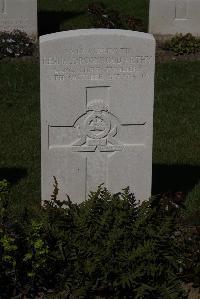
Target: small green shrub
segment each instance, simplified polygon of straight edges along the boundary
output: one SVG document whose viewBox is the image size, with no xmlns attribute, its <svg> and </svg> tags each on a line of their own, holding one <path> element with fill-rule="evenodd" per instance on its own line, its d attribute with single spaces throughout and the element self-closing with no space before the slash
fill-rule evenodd
<svg viewBox="0 0 200 299">
<path fill-rule="evenodd" d="M 200 249 L 199 251 L 200 245 L 200 228 L 198 227 L 192 226 L 194 227 L 189 227 L 183 226 L 180 230 L 178 230 L 179 234 L 177 237 L 178 248 L 182 248 L 182 257 L 180 261 L 181 276 L 183 281 L 187 283 L 192 283 L 193 287 L 197 287 L 200 288 Z"/>
<path fill-rule="evenodd" d="M 188 195 L 184 204 L 185 205 L 185 209 L 182 212 L 182 217 L 184 221 L 184 223 L 188 224 L 191 228 L 191 226 L 196 227 L 200 227 L 200 198 L 198 194 L 200 194 L 197 192 L 200 192 L 200 182 L 199 182 Z"/>
<path fill-rule="evenodd" d="M 55 189 L 50 201 L 45 202 L 45 206 L 36 210 L 24 209 L 20 216 L 8 211 L 11 202 L 8 196 L 4 201 L 0 201 L 0 250 L 1 254 L 0 261 L 0 298 L 10 298 L 17 296 L 36 298 L 39 294 L 45 296 L 49 291 L 63 295 L 58 298 L 66 298 L 70 295 L 87 299 L 99 296 L 113 298 L 155 299 L 180 299 L 184 297 L 179 277 L 180 260 L 183 258 L 177 245 L 175 217 L 177 213 L 177 209 L 174 205 L 160 197 L 154 198 L 140 205 L 136 204 L 134 196 L 127 187 L 120 193 L 113 195 L 101 186 L 96 192 L 91 192 L 88 200 L 80 204 L 73 204 L 68 197 L 64 202 L 57 201 L 58 186 L 55 180 Z"/>
<path fill-rule="evenodd" d="M 179 34 L 178 34 L 172 38 L 168 41 L 164 43 L 164 49 L 173 51 L 177 55 L 196 53 L 200 51 L 200 38 L 195 37 L 191 34 L 189 33 L 185 35 Z"/>
<path fill-rule="evenodd" d="M 96 1 L 98 2 L 93 2 L 88 5 L 88 11 L 91 24 L 96 28 L 100 28 L 119 29 L 136 30 L 140 31 L 143 29 L 143 25 L 141 20 L 134 17 L 135 16 L 125 15 L 121 14 L 119 11 L 115 10 L 111 10 L 107 8 L 104 4 L 104 3 L 100 2 Z"/>
<path fill-rule="evenodd" d="M 11 32 L 0 32 L 0 59 L 4 58 L 5 57 L 19 57 L 23 56 L 32 55 L 34 50 L 34 44 L 32 40 L 30 39 L 26 33 L 18 30 L 15 30 Z"/>
<path fill-rule="evenodd" d="M 178 239 L 179 242 L 181 242 L 180 246 L 183 247 L 183 256 L 182 275 L 185 281 L 190 283 L 193 282 L 193 286 L 200 287 L 200 199 L 197 192 L 200 188 L 200 183 L 195 186 L 195 187 L 191 193 L 187 196 L 187 198 L 184 203 L 184 208 L 181 212 L 181 230 L 180 228 L 181 233 Z"/>
</svg>

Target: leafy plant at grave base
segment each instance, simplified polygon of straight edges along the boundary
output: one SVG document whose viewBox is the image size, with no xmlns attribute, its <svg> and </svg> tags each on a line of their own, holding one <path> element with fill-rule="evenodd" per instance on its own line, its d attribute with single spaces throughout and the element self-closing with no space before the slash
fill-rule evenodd
<svg viewBox="0 0 200 299">
<path fill-rule="evenodd" d="M 193 283 L 193 287 L 197 287 L 200 288 L 200 199 L 197 195 L 193 197 L 189 195 L 184 203 L 184 208 L 181 212 L 181 226 L 179 230 L 180 232 L 179 237 L 177 240 L 180 244 L 183 249 L 182 277 L 186 282 Z M 196 185 L 196 191 L 200 186 L 200 185 Z"/>
<path fill-rule="evenodd" d="M 178 230 L 179 235 L 178 233 L 177 240 L 178 246 L 182 248 L 182 257 L 180 261 L 180 272 L 181 278 L 184 282 L 188 283 L 192 283 L 193 288 L 200 288 L 200 249 L 199 251 L 200 245 L 200 232 L 199 227 L 182 227 L 182 229 Z"/>
<path fill-rule="evenodd" d="M 177 55 L 196 53 L 200 51 L 200 38 L 196 37 L 189 33 L 185 35 L 181 34 L 178 34 L 174 36 L 174 37 L 164 43 L 163 47 L 164 49 L 173 51 Z"/>
<path fill-rule="evenodd" d="M 73 204 L 68 197 L 65 202 L 60 202 L 57 197 L 59 191 L 57 182 L 55 178 L 54 192 L 51 198 L 42 208 L 33 210 L 29 209 L 23 209 L 21 215 L 15 215 L 11 208 L 11 201 L 9 197 L 8 186 L 5 181 L 0 183 L 0 221 L 1 225 L 0 236 L 0 250 L 1 254 L 0 265 L 0 295 L 2 299 L 21 295 L 27 298 L 41 296 L 48 298 L 48 291 L 54 292 L 53 298 L 66 298 L 71 295 L 81 298 L 94 298 L 98 295 L 104 297 L 116 298 L 165 299 L 176 299 L 185 298 L 180 284 L 179 269 L 184 256 L 176 236 L 177 230 L 176 222 L 178 210 L 172 201 L 160 197 L 154 198 L 140 206 L 136 204 L 134 196 L 127 187 L 120 193 L 113 195 L 100 185 L 96 192 L 91 192 L 88 200 L 80 204 Z"/>
<path fill-rule="evenodd" d="M 182 210 L 182 216 L 184 223 L 188 224 L 191 227 L 200 227 L 200 198 L 198 195 L 198 190 L 200 190 L 200 183 L 196 185 L 192 193 L 189 193 L 188 197 L 187 195 L 187 198 L 184 203 L 185 208 L 186 209 Z"/>
<path fill-rule="evenodd" d="M 119 12 L 120 11 L 107 9 L 103 2 L 93 2 L 88 5 L 88 12 L 90 20 L 93 26 L 93 27 L 97 28 L 122 29 L 136 30 L 141 31 L 143 26 L 143 25 L 141 20 L 129 15 L 123 15 Z"/>
<path fill-rule="evenodd" d="M 0 32 L 0 59 L 1 59 L 5 57 L 19 57 L 23 56 L 32 55 L 34 50 L 34 43 L 29 37 L 26 33 L 19 30 L 15 30 L 11 32 Z"/>
<path fill-rule="evenodd" d="M 8 222 L 8 213 L 7 208 L 8 210 L 9 190 L 9 183 L 5 180 L 2 181 L 0 181 L 0 299 L 4 294 L 6 295 L 10 287 L 14 287 L 16 280 L 16 261 L 15 256 L 17 248 L 15 241 L 15 235 L 11 232 L 9 223 Z"/>
</svg>

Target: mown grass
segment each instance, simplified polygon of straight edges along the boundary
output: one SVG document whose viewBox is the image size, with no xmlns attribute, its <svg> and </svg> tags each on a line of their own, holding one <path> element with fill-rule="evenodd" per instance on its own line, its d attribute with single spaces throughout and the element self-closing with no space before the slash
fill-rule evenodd
<svg viewBox="0 0 200 299">
<path fill-rule="evenodd" d="M 25 61 L 14 59 L 11 61 L 1 61 L 0 68 L 0 75 L 1 79 L 0 84 L 1 93 L 0 100 L 0 123 L 1 131 L 0 154 L 0 178 L 7 178 L 13 186 L 12 193 L 12 199 L 18 201 L 32 202 L 40 200 L 40 130 L 39 107 L 39 64 L 31 61 Z"/>
<path fill-rule="evenodd" d="M 155 109 L 155 116 L 154 120 L 155 128 L 155 156 L 156 161 L 161 161 L 165 163 L 173 163 L 200 164 L 199 145 L 199 128 L 200 89 L 200 83 L 199 62 L 181 62 L 161 64 L 157 65 L 156 78 Z"/>
<path fill-rule="evenodd" d="M 200 66 L 200 62 L 173 62 L 169 63 L 158 64 L 156 68 L 155 85 L 154 135 L 153 160 L 153 193 L 158 193 L 162 191 L 175 191 L 182 190 L 189 192 L 188 197 L 191 198 L 200 198 L 200 187 L 198 184 L 200 169 L 199 142 L 199 135 L 200 125 L 199 121 L 200 85 L 200 75 L 199 70 Z M 39 94 L 39 62 L 35 59 L 13 59 L 11 60 L 2 60 L 0 66 L 0 75 L 1 79 L 0 84 L 1 91 L 0 100 L 0 123 L 1 131 L 0 154 L 0 177 L 8 179 L 12 184 L 12 199 L 21 205 L 40 202 L 40 117 Z"/>
<path fill-rule="evenodd" d="M 200 75 L 199 70 L 200 62 L 175 62 L 160 64 L 157 65 L 155 81 L 154 139 L 153 156 L 154 169 L 153 167 L 153 189 L 156 193 L 162 191 L 185 191 L 188 195 L 187 205 L 194 199 L 196 207 L 200 199 L 200 154 L 199 156 L 200 140 L 199 136 L 200 128 L 199 114 L 200 108 Z"/>
</svg>

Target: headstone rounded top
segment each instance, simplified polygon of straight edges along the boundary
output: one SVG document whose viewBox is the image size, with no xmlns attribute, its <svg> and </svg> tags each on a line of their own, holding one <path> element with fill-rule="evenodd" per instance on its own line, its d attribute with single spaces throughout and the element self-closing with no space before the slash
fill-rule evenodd
<svg viewBox="0 0 200 299">
<path fill-rule="evenodd" d="M 53 40 L 66 38 L 69 37 L 88 36 L 96 35 L 94 36 L 102 35 L 106 35 L 125 36 L 135 38 L 137 38 L 155 40 L 152 34 L 135 31 L 119 29 L 103 29 L 100 28 L 96 29 L 81 29 L 73 30 L 58 32 L 41 36 L 40 37 L 40 42 L 44 42 Z"/>
</svg>

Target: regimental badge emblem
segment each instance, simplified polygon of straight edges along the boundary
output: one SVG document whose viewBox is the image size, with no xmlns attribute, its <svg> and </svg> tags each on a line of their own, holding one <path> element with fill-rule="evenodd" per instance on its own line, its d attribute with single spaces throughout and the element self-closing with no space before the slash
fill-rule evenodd
<svg viewBox="0 0 200 299">
<path fill-rule="evenodd" d="M 74 127 L 76 130 L 78 139 L 71 145 L 73 151 L 82 152 L 94 151 L 98 150 L 101 152 L 107 152 L 122 151 L 124 147 L 117 138 L 118 131 L 120 127 L 120 124 L 117 118 L 109 111 L 109 107 L 101 100 L 96 100 L 88 104 L 86 113 L 79 117 L 75 122 Z"/>
</svg>

